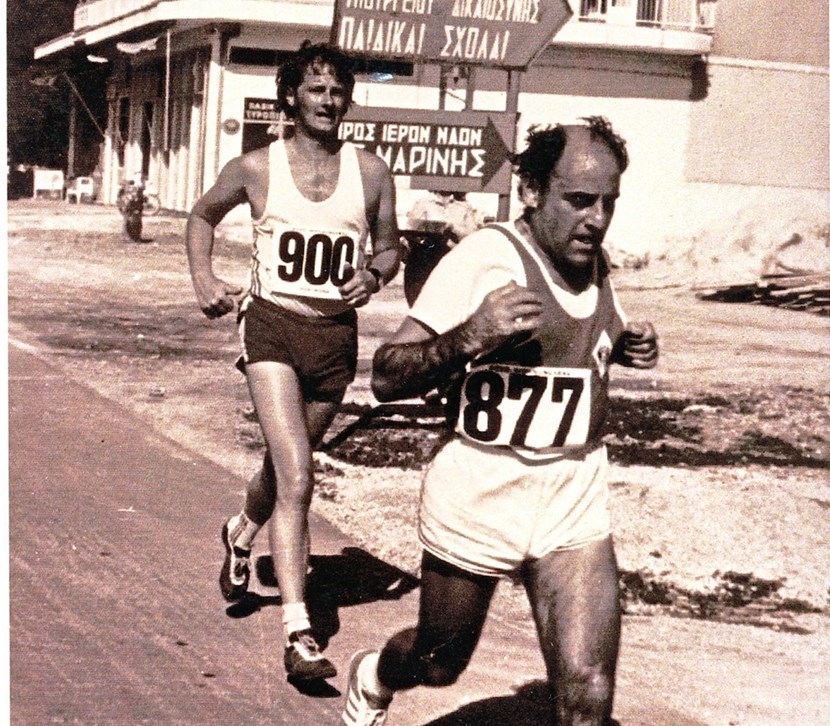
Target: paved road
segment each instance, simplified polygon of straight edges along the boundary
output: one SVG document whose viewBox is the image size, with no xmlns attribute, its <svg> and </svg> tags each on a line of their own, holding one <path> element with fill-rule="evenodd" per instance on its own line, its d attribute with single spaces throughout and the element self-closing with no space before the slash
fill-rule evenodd
<svg viewBox="0 0 830 726">
<path fill-rule="evenodd" d="M 311 585 L 318 621 L 330 638 L 328 653 L 342 670 L 327 689 L 304 695 L 285 682 L 281 664 L 279 597 L 274 589 L 258 581 L 254 596 L 240 606 L 228 606 L 219 596 L 216 577 L 222 550 L 217 531 L 223 516 L 238 506 L 242 484 L 217 465 L 149 430 L 135 414 L 66 377 L 45 358 L 14 344 L 10 349 L 10 593 L 12 722 L 16 724 L 72 723 L 91 724 L 335 724 L 349 656 L 356 648 L 379 643 L 398 626 L 414 621 L 417 591 L 401 573 L 361 551 L 325 522 L 315 518 L 312 523 L 315 557 Z M 396 698 L 393 721 L 400 726 L 526 725 L 545 723 L 539 679 L 544 671 L 529 629 L 493 620 L 468 672 L 451 689 L 419 690 Z M 668 649 L 639 639 L 635 628 L 622 656 L 621 681 L 625 692 L 616 710 L 623 724 L 701 724 L 689 715 L 698 696 L 688 693 L 688 709 L 665 695 L 676 675 Z M 692 661 L 683 669 L 698 669 Z"/>
<path fill-rule="evenodd" d="M 318 590 L 330 593 L 317 606 L 324 629 L 333 635 L 329 654 L 342 667 L 330 690 L 304 696 L 284 681 L 278 637 L 281 632 L 277 592 L 258 584 L 258 596 L 239 607 L 228 607 L 219 595 L 215 577 L 222 550 L 216 529 L 223 516 L 239 504 L 227 471 L 153 433 L 130 412 L 67 379 L 45 361 L 12 346 L 10 353 L 10 456 L 11 692 L 14 723 L 151 723 L 335 724 L 349 654 L 359 646 L 377 642 L 397 624 L 414 619 L 414 593 L 401 600 L 398 595 L 409 588 L 398 572 L 362 553 L 322 520 L 313 520 Z M 441 694 L 450 711 L 459 694 Z M 416 707 L 417 698 L 411 698 L 407 709 Z M 353 575 L 360 587 L 348 587 Z"/>
</svg>

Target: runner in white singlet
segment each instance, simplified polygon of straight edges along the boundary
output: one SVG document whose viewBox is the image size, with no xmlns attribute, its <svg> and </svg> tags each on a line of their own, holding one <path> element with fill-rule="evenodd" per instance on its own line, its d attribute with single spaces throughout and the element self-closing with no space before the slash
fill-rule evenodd
<svg viewBox="0 0 830 726">
<path fill-rule="evenodd" d="M 308 514 L 313 486 L 312 450 L 321 440 L 355 374 L 357 358 L 357 309 L 397 273 L 400 255 L 392 178 L 381 158 L 338 140 L 338 128 L 350 105 L 354 81 L 350 62 L 340 51 L 329 46 L 304 44 L 293 59 L 281 66 L 277 81 L 278 104 L 294 121 L 294 136 L 232 159 L 221 172 L 214 186 L 195 204 L 187 224 L 187 250 L 196 297 L 204 313 L 213 319 L 232 311 L 240 289 L 217 278 L 212 271 L 213 229 L 235 205 L 249 204 L 255 229 L 250 288 L 240 307 L 239 325 L 243 351 L 238 366 L 244 371 L 267 446 L 262 470 L 249 483 L 242 512 L 226 521 L 222 529 L 225 557 L 220 575 L 220 589 L 228 601 L 245 597 L 250 577 L 252 544 L 257 531 L 269 521 L 269 539 L 281 598 L 285 633 L 284 663 L 289 679 L 299 681 L 333 677 L 337 671 L 317 644 L 304 599 L 309 550 Z M 370 238 L 372 257 L 366 256 Z"/>
<path fill-rule="evenodd" d="M 350 143 L 342 143 L 339 153 L 340 161 L 339 173 L 333 194 L 319 201 L 308 199 L 296 186 L 289 163 L 286 141 L 278 140 L 269 146 L 269 190 L 263 215 L 253 220 L 254 240 L 250 293 L 307 317 L 334 315 L 345 312 L 354 306 L 340 295 L 340 287 L 346 282 L 349 269 L 364 269 L 369 225 L 357 148 Z"/>
<path fill-rule="evenodd" d="M 628 159 L 624 144 L 606 120 L 592 117 L 583 125 L 530 130 L 527 149 L 513 158 L 526 211 L 514 223 L 490 226 L 467 237 L 438 263 L 397 334 L 375 354 L 372 386 L 380 401 L 412 397 L 454 378 L 459 382 L 447 396 L 456 403 L 455 434 L 436 456 L 424 478 L 419 513 L 419 534 L 423 547 L 418 625 L 395 634 L 379 652 L 361 651 L 353 659 L 342 722 L 350 726 L 382 723 L 394 692 L 420 685 L 440 686 L 453 683 L 465 669 L 476 647 L 498 577 L 507 576 L 522 582 L 531 602 L 555 707 L 551 723 L 610 726 L 620 622 L 617 574 L 608 513 L 607 460 L 600 432 L 608 407 L 608 367 L 613 362 L 638 368 L 654 367 L 658 355 L 656 335 L 649 323 L 627 323 L 614 294 L 602 248 Z"/>
</svg>

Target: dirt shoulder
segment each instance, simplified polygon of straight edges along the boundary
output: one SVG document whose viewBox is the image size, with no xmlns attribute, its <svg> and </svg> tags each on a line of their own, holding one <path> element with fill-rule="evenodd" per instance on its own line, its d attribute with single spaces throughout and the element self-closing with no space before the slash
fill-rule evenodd
<svg viewBox="0 0 830 726">
<path fill-rule="evenodd" d="M 683 286 L 655 287 L 652 278 L 622 269 L 616 277 L 622 303 L 632 317 L 653 319 L 661 338 L 662 360 L 655 372 L 612 371 L 613 399 L 607 441 L 612 462 L 612 508 L 628 613 L 658 613 L 760 626 L 789 638 L 784 649 L 828 654 L 830 591 L 830 393 L 830 320 L 805 313 L 746 305 L 701 302 Z M 73 376 L 141 414 L 151 426 L 216 461 L 239 477 L 248 477 L 262 456 L 262 442 L 242 376 L 231 367 L 238 348 L 233 320 L 207 321 L 194 304 L 183 249 L 183 219 L 159 217 L 145 219 L 146 245 L 122 241 L 119 215 L 111 208 L 24 201 L 9 205 L 9 331 L 11 340 L 37 346 Z M 398 566 L 415 572 L 419 550 L 413 525 L 421 471 L 441 437 L 440 418 L 416 401 L 376 416 L 317 457 L 319 486 L 313 507 L 373 553 Z M 328 441 L 376 405 L 367 387 L 371 353 L 407 312 L 399 281 L 387 287 L 361 314 L 359 373 Z M 246 281 L 248 249 L 244 244 L 219 241 L 216 269 L 229 280 Z M 527 617 L 522 596 L 504 587 L 496 607 L 502 617 Z"/>
</svg>

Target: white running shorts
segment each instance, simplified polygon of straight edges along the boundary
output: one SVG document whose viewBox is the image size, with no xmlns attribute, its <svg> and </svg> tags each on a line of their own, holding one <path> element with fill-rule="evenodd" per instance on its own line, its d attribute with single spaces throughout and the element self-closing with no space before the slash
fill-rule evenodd
<svg viewBox="0 0 830 726">
<path fill-rule="evenodd" d="M 606 537 L 611 533 L 608 484 L 608 463 L 606 447 L 602 444 L 559 459 L 543 461 L 527 460 L 506 447 L 486 447 L 455 437 L 436 456 L 423 478 L 419 511 L 419 536 L 424 548 L 439 558 L 473 573 L 496 576 L 516 574 L 524 561 L 538 559 L 556 550 L 577 548 Z"/>
</svg>

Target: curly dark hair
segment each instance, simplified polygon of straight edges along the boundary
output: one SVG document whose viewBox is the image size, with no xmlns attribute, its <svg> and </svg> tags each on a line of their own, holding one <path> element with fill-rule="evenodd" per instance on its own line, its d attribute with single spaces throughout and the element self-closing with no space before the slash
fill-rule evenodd
<svg viewBox="0 0 830 726">
<path fill-rule="evenodd" d="M 337 47 L 329 44 L 313 44 L 307 40 L 302 43 L 300 48 L 290 59 L 280 66 L 277 75 L 277 105 L 288 117 L 294 117 L 297 112 L 296 107 L 290 105 L 287 101 L 287 96 L 296 92 L 308 69 L 314 67 L 330 66 L 336 78 L 346 88 L 347 106 L 351 104 L 353 90 L 355 83 L 352 60 Z"/>
<path fill-rule="evenodd" d="M 567 140 L 567 126 L 558 125 L 542 127 L 534 125 L 528 131 L 526 148 L 521 152 L 512 155 L 511 160 L 514 166 L 514 173 L 525 180 L 535 182 L 542 191 L 546 191 L 552 174 L 564 150 Z M 593 138 L 598 138 L 605 142 L 616 160 L 621 174 L 626 170 L 629 160 L 625 142 L 614 130 L 611 124 L 606 118 L 599 116 L 581 117 Z"/>
</svg>

